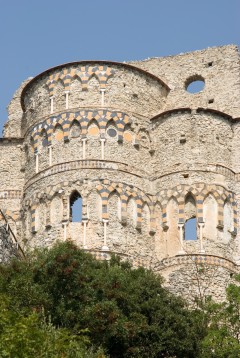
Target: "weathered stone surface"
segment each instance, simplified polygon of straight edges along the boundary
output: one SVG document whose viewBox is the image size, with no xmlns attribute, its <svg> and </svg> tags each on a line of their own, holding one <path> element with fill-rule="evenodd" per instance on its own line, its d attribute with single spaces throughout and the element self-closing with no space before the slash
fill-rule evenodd
<svg viewBox="0 0 240 358">
<path fill-rule="evenodd" d="M 131 261 L 134 266 L 143 265 L 163 274 L 167 285 L 176 293 L 193 296 L 198 294 L 199 280 L 196 276 L 196 271 L 200 266 L 201 278 L 210 283 L 207 273 L 213 278 L 205 292 L 220 300 L 224 297 L 224 290 L 233 273 L 239 272 L 240 258 L 239 214 L 240 196 L 240 102 L 239 55 L 236 46 L 231 45 L 163 58 L 155 58 L 128 64 L 100 61 L 71 63 L 48 70 L 33 79 L 29 79 L 20 86 L 9 106 L 9 116 L 0 145 L 2 154 L 0 162 L 0 205 L 22 245 L 27 247 L 50 246 L 57 240 L 72 240 L 101 259 L 109 257 L 109 253 L 114 252 Z M 82 197 L 82 222 L 71 222 L 72 195 L 76 192 Z M 187 86 L 196 80 L 203 80 L 204 89 L 194 94 L 187 92 Z M 188 224 L 194 220 L 197 240 L 192 240 L 194 233 L 188 235 Z"/>
</svg>

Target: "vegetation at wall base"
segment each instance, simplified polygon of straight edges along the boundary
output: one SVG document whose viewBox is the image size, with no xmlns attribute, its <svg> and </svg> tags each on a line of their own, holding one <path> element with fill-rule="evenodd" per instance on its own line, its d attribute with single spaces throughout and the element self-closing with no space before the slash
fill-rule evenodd
<svg viewBox="0 0 240 358">
<path fill-rule="evenodd" d="M 238 314 L 240 306 L 240 292 L 238 287 L 233 285 L 228 288 L 228 302 L 221 304 L 216 304 L 210 301 L 201 309 L 190 309 L 182 299 L 171 294 L 162 285 L 162 278 L 143 268 L 134 269 L 126 262 L 121 262 L 118 257 L 112 257 L 110 262 L 98 261 L 69 242 L 55 244 L 54 248 L 34 251 L 23 261 L 14 260 L 8 264 L 0 266 L 0 357 L 78 357 L 97 358 L 110 357 L 114 358 L 129 357 L 155 358 L 162 357 L 240 357 L 240 350 L 238 336 L 240 327 Z"/>
</svg>

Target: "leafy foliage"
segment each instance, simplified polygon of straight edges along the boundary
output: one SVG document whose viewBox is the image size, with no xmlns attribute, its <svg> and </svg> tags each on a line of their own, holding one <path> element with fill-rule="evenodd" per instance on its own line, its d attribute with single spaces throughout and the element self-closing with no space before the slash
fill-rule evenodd
<svg viewBox="0 0 240 358">
<path fill-rule="evenodd" d="M 240 356 L 239 334 L 240 288 L 235 285 L 228 286 L 226 303 L 218 304 L 210 301 L 198 310 L 188 309 L 185 303 L 162 287 L 162 278 L 143 268 L 133 269 L 128 263 L 120 262 L 119 258 L 113 256 L 110 262 L 96 260 L 90 255 L 80 250 L 70 242 L 56 244 L 51 250 L 36 251 L 23 262 L 13 261 L 8 265 L 0 266 L 0 292 L 1 296 L 0 333 L 0 356 L 5 357 L 102 357 L 122 358 L 133 357 L 149 358 L 168 357 L 190 358 L 203 357 L 235 357 Z"/>
<path fill-rule="evenodd" d="M 203 340 L 202 345 L 202 357 L 219 358 L 231 358 L 240 357 L 240 289 L 239 285 L 230 284 L 226 291 L 227 295 L 227 301 L 219 304 L 210 301 L 206 307 L 209 320 L 207 334 Z M 240 276 L 236 276 L 236 280 L 240 283 Z"/>
<path fill-rule="evenodd" d="M 161 285 L 161 279 L 149 271 L 142 269 L 134 270 L 126 263 L 121 263 L 115 256 L 110 263 L 97 261 L 90 255 L 86 254 L 70 243 L 61 243 L 49 250 L 37 252 L 23 262 L 13 261 L 10 265 L 1 267 L 0 278 L 0 291 L 10 297 L 8 305 L 11 314 L 21 314 L 15 321 L 27 328 L 23 333 L 25 338 L 20 340 L 28 340 L 30 352 L 25 354 L 34 355 L 31 349 L 38 349 L 38 342 L 46 340 L 46 345 L 42 344 L 40 348 L 46 351 L 57 345 L 53 342 L 68 342 L 67 338 L 62 340 L 62 335 L 72 335 L 72 340 L 76 346 L 80 330 L 85 330 L 91 343 L 96 347 L 102 345 L 106 352 L 112 357 L 170 357 L 174 356 L 183 357 L 194 357 L 198 347 L 193 316 L 184 306 L 183 302 L 166 291 Z M 39 325 L 39 320 L 44 323 L 47 317 L 51 317 L 51 325 Z M 2 335 L 3 342 L 8 329 L 4 327 Z M 13 338 L 18 352 L 24 349 L 17 349 L 18 339 Z M 70 353 L 72 347 L 67 345 Z"/>
<path fill-rule="evenodd" d="M 10 300 L 4 295 L 0 295 L 0 357 L 5 358 L 12 357 L 16 358 L 49 357 L 67 357 L 71 358 L 84 357 L 98 357 L 89 351 L 87 351 L 86 346 L 89 342 L 87 338 L 84 336 L 84 332 L 79 336 L 71 334 L 71 332 L 63 328 L 57 329 L 50 323 L 39 319 L 39 315 L 35 312 L 30 313 L 26 316 L 10 308 Z"/>
</svg>

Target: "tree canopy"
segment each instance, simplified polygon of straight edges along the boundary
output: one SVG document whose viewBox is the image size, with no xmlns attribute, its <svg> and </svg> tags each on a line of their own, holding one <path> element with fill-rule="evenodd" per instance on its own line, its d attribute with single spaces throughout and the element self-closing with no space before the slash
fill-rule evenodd
<svg viewBox="0 0 240 358">
<path fill-rule="evenodd" d="M 240 288 L 235 285 L 228 286 L 227 301 L 218 305 L 210 300 L 205 306 L 197 309 L 189 308 L 181 298 L 175 296 L 163 287 L 163 281 L 161 277 L 144 268 L 133 269 L 128 262 L 121 262 L 119 258 L 113 256 L 110 261 L 98 261 L 69 242 L 55 244 L 53 248 L 35 251 L 22 261 L 15 260 L 0 266 L 0 357 L 26 358 L 35 356 L 40 357 L 99 358 L 110 357 L 114 358 L 129 357 L 154 358 L 163 357 L 176 358 L 207 357 L 226 358 L 240 356 L 239 334 Z"/>
</svg>

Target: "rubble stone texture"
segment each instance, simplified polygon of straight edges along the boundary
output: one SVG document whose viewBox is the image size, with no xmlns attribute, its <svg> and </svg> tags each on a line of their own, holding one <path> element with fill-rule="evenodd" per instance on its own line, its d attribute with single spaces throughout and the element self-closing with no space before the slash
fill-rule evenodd
<svg viewBox="0 0 240 358">
<path fill-rule="evenodd" d="M 8 107 L 9 114 L 0 143 L 1 151 L 0 172 L 0 207 L 22 247 L 27 248 L 50 246 L 58 240 L 71 240 L 100 259 L 108 259 L 112 252 L 132 262 L 134 266 L 144 266 L 162 274 L 166 285 L 173 291 L 189 298 L 204 292 L 219 300 L 223 299 L 226 285 L 231 281 L 233 274 L 239 272 L 240 258 L 239 233 L 240 177 L 240 68 L 239 53 L 236 46 L 230 45 L 162 58 L 155 58 L 129 63 L 120 63 L 101 61 L 86 61 L 70 63 L 55 67 L 25 81 L 16 92 Z M 80 198 L 81 217 L 77 223 L 73 221 L 74 200 Z M 191 94 L 188 89 L 199 80 L 204 88 Z M 194 227 L 189 231 L 187 226 L 192 222 Z"/>
</svg>

